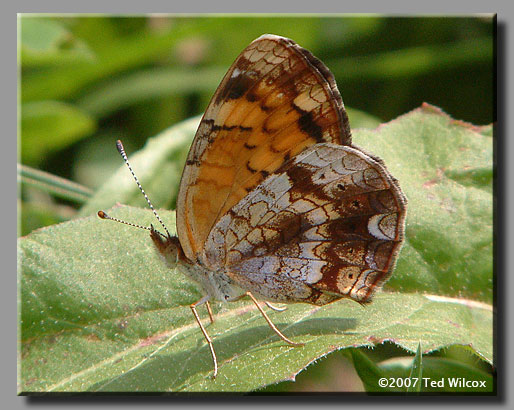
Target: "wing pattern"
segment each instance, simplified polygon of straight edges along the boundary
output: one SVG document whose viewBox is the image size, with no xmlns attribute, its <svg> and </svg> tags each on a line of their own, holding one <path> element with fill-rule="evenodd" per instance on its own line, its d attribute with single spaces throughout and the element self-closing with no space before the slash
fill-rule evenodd
<svg viewBox="0 0 514 410">
<path fill-rule="evenodd" d="M 347 117 L 333 76 L 321 61 L 289 39 L 271 35 L 265 35 L 254 41 L 240 54 L 223 79 L 203 117 L 191 148 L 182 177 L 177 204 L 177 230 L 185 255 L 192 261 L 196 261 L 209 233 L 220 218 L 266 178 L 289 160 L 311 145 L 325 142 L 351 145 L 351 136 Z"/>
<path fill-rule="evenodd" d="M 389 173 L 381 161 L 371 157 L 352 147 L 324 143 L 312 146 L 286 163 L 257 187 L 220 219 L 208 237 L 202 258 L 210 269 L 222 269 L 239 285 L 256 293 L 267 300 L 286 302 L 308 302 L 321 305 L 342 297 L 348 297 L 361 302 L 369 301 L 374 291 L 389 278 L 402 242 L 406 207 L 406 200 L 396 181 Z"/>
</svg>

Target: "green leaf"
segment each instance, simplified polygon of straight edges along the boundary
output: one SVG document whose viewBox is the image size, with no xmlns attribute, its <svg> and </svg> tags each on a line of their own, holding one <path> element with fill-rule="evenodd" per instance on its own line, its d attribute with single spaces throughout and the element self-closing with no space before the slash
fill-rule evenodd
<svg viewBox="0 0 514 410">
<path fill-rule="evenodd" d="M 21 391 L 248 391 L 283 380 L 291 379 L 311 362 L 335 350 L 347 347 L 368 346 L 389 340 L 413 353 L 421 339 L 425 353 L 453 344 L 469 345 L 473 352 L 488 362 L 492 362 L 492 312 L 489 306 L 461 300 L 437 298 L 412 294 L 380 294 L 370 306 L 364 307 L 351 301 L 341 301 L 321 308 L 302 304 L 290 305 L 286 313 L 270 312 L 271 319 L 289 337 L 306 344 L 303 348 L 290 347 L 276 337 L 250 302 L 245 301 L 223 305 L 215 323 L 206 327 L 213 338 L 220 366 L 217 380 L 211 380 L 212 364 L 208 349 L 187 305 L 200 298 L 201 293 L 181 275 L 165 268 L 156 254 L 146 232 L 93 217 L 88 217 L 37 231 L 19 241 L 18 261 L 21 268 L 20 288 L 21 300 Z M 146 225 L 154 221 L 151 211 L 123 207 L 109 211 L 113 216 Z M 173 226 L 170 212 L 163 216 L 168 226 Z"/>
<path fill-rule="evenodd" d="M 91 133 L 96 129 L 96 121 L 90 116 L 71 105 L 62 102 L 54 101 L 40 101 L 22 104 L 21 109 L 21 138 L 22 142 L 21 149 L 21 155 L 23 163 L 28 164 L 38 164 L 41 159 L 47 154 L 58 150 L 68 146 Z"/>
<path fill-rule="evenodd" d="M 381 387 L 380 380 L 385 378 L 389 375 L 366 356 L 360 349 L 350 349 L 351 356 L 356 370 L 364 385 L 365 390 L 368 392 L 388 392 L 399 391 L 399 389 L 393 388 L 387 388 L 387 386 Z"/>
<path fill-rule="evenodd" d="M 353 130 L 361 128 L 371 128 L 373 129 L 379 126 L 381 122 L 379 119 L 367 113 L 350 107 L 346 107 L 347 113 Z"/>
<path fill-rule="evenodd" d="M 413 354 L 421 343 L 423 355 L 451 346 L 461 346 L 489 364 L 493 361 L 492 308 L 488 303 L 492 296 L 492 204 L 491 193 L 480 184 L 462 184 L 449 177 L 447 172 L 468 169 L 492 170 L 492 141 L 484 130 L 453 120 L 435 108 L 426 105 L 374 130 L 358 130 L 353 134 L 355 143 L 382 157 L 408 197 L 407 239 L 395 273 L 387 288 L 366 308 L 347 299 L 322 307 L 294 303 L 284 312 L 269 312 L 271 319 L 285 335 L 306 345 L 298 348 L 286 345 L 270 329 L 252 304 L 247 300 L 215 307 L 217 321 L 206 328 L 213 339 L 220 366 L 218 378 L 211 380 L 212 362 L 207 345 L 192 316 L 188 305 L 201 298 L 201 292 L 188 280 L 163 265 L 154 251 L 147 232 L 91 216 L 33 232 L 18 241 L 18 261 L 20 269 L 21 352 L 20 390 L 24 392 L 50 391 L 250 391 L 284 380 L 294 380 L 295 375 L 317 359 L 339 349 L 368 347 L 388 341 Z M 146 182 L 161 173 L 165 164 L 175 164 L 174 185 L 178 184 L 183 150 L 194 131 L 197 118 L 148 141 L 144 150 L 131 157 L 134 169 Z M 83 215 L 107 207 L 109 202 L 139 195 L 128 171 L 120 169 L 124 176 L 113 176 L 83 210 Z M 111 211 L 112 216 L 147 226 L 156 221 L 150 211 L 122 206 Z M 160 211 L 170 230 L 174 225 L 172 212 Z M 146 189 L 152 198 L 159 185 Z"/>
<path fill-rule="evenodd" d="M 67 64 L 90 63 L 94 61 L 94 56 L 86 44 L 75 37 L 69 32 L 63 24 L 51 19 L 31 16 L 24 16 L 19 18 L 20 34 L 20 60 L 23 68 L 49 66 L 62 66 Z"/>
<path fill-rule="evenodd" d="M 22 47 L 26 47 L 33 50 L 46 51 L 56 48 L 61 41 L 68 35 L 67 31 L 60 23 L 47 19 L 43 19 L 35 17 L 27 17 L 19 20 L 20 24 L 20 37 L 22 41 Z"/>
<path fill-rule="evenodd" d="M 18 205 L 19 213 L 24 217 L 19 219 L 18 236 L 26 235 L 38 228 L 55 224 L 69 220 L 70 216 L 70 211 L 65 215 L 66 208 L 64 209 L 54 204 L 41 201 L 36 204 L 32 202 L 18 200 Z"/>
<path fill-rule="evenodd" d="M 373 130 L 357 130 L 354 134 L 354 143 L 382 158 L 391 172 L 398 180 L 408 200 L 406 228 L 406 241 L 393 276 L 386 286 L 390 289 L 423 292 L 473 299 L 491 303 L 493 295 L 492 259 L 493 253 L 492 228 L 493 220 L 492 216 L 493 202 L 490 186 L 484 185 L 484 181 L 492 181 L 493 167 L 493 141 L 484 128 L 454 120 L 436 107 L 425 104 L 419 108 Z M 454 176 L 465 172 L 470 176 L 464 181 Z"/>
<path fill-rule="evenodd" d="M 36 187 L 46 192 L 51 193 L 57 197 L 60 197 L 71 201 L 84 202 L 90 197 L 92 196 L 92 193 L 88 188 L 69 180 L 55 176 L 49 173 L 32 168 L 25 165 L 18 164 L 17 170 L 18 178 L 22 183 Z"/>
<path fill-rule="evenodd" d="M 421 343 L 419 343 L 417 351 L 415 356 L 413 360 L 409 376 L 411 383 L 407 387 L 407 392 L 421 392 L 421 381 L 423 372 L 422 371 L 422 358 Z M 416 382 L 412 383 L 413 380 L 416 380 Z"/>
</svg>

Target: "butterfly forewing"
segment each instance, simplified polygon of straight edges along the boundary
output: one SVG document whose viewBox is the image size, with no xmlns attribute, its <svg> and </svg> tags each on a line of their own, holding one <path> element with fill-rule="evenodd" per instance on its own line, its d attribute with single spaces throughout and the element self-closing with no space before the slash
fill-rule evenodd
<svg viewBox="0 0 514 410">
<path fill-rule="evenodd" d="M 352 143 L 348 122 L 341 98 L 332 75 L 326 67 L 309 52 L 287 39 L 270 35 L 265 35 L 251 43 L 240 55 L 227 73 L 209 105 L 201 122 L 190 151 L 183 174 L 177 204 L 177 231 L 186 256 L 195 261 L 210 232 L 219 219 L 266 178 L 295 156 L 313 144 L 327 142 L 346 145 Z"/>
</svg>

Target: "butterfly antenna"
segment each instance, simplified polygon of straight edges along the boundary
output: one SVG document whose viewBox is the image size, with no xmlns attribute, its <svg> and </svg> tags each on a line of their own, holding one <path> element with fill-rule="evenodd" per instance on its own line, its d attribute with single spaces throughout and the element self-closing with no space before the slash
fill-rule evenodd
<svg viewBox="0 0 514 410">
<path fill-rule="evenodd" d="M 160 235 L 166 240 L 166 236 L 160 232 L 155 230 L 151 224 L 150 227 L 137 224 L 129 222 L 113 217 L 110 216 L 105 212 L 101 210 L 96 214 L 102 219 L 111 220 L 117 222 L 130 226 L 143 229 L 148 230 L 151 232 L 155 232 Z"/>
<path fill-rule="evenodd" d="M 150 200 L 142 187 L 129 162 L 123 146 L 121 141 L 117 139 L 116 143 L 116 147 L 130 171 L 139 189 L 143 195 L 153 213 L 161 225 L 164 229 L 169 238 L 171 237 L 170 233 L 157 213 L 152 204 Z M 133 226 L 139 226 L 137 225 L 118 220 L 120 222 Z M 110 217 L 109 217 L 103 219 L 107 219 L 116 220 L 114 217 Z M 100 211 L 99 215 L 102 219 L 102 216 L 100 216 L 100 212 L 107 216 L 104 211 Z M 153 228 L 143 227 L 144 229 L 153 230 Z"/>
</svg>

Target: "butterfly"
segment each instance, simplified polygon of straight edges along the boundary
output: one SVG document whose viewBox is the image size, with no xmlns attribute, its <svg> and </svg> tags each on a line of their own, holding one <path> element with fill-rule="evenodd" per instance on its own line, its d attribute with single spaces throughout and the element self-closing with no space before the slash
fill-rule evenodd
<svg viewBox="0 0 514 410">
<path fill-rule="evenodd" d="M 214 378 L 219 368 L 212 341 L 198 315 L 197 307 L 205 303 L 212 323 L 213 317 L 209 301 L 234 301 L 246 296 L 250 297 L 271 327 L 283 340 L 292 345 L 301 345 L 290 340 L 274 326 L 259 301 L 263 301 L 272 308 L 270 302 L 324 305 L 345 297 L 366 304 L 391 275 L 403 241 L 407 201 L 396 179 L 389 173 L 381 159 L 353 145 L 348 118 L 333 75 L 321 61 L 291 40 L 280 36 L 266 34 L 253 41 L 237 58 L 224 77 L 207 108 L 192 143 L 181 178 L 176 208 L 177 236 L 161 233 L 150 227 L 152 241 L 168 266 L 179 270 L 200 284 L 205 296 L 190 307 L 209 346 L 214 365 Z M 115 220 L 100 210 L 102 218 Z M 118 148 L 128 163 L 120 142 Z"/>
</svg>

